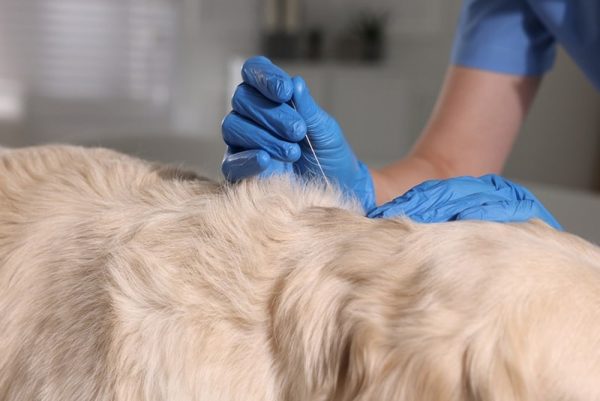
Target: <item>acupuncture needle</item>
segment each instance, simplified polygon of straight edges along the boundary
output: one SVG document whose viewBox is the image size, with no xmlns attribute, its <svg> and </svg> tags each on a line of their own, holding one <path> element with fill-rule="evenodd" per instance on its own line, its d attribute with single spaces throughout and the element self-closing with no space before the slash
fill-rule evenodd
<svg viewBox="0 0 600 401">
<path fill-rule="evenodd" d="M 317 156 L 314 148 L 309 138 L 308 134 L 308 132 L 304 138 L 306 141 L 314 158 L 319 169 L 327 186 L 328 186 L 329 188 L 330 184 L 325 174 L 321 164 Z M 295 109 L 293 110 L 297 110 L 296 106 L 293 100 L 290 100 L 291 106 Z"/>
</svg>

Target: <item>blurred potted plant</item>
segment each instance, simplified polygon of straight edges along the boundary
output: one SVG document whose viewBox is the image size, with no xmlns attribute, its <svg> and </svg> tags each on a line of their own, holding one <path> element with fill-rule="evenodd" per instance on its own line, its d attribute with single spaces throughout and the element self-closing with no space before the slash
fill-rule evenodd
<svg viewBox="0 0 600 401">
<path fill-rule="evenodd" d="M 349 24 L 345 33 L 338 42 L 338 47 L 337 54 L 339 58 L 346 60 L 380 61 L 385 56 L 385 46 L 386 32 L 390 14 L 384 11 L 379 12 L 368 10 L 364 10 L 355 16 Z"/>
<path fill-rule="evenodd" d="M 359 38 L 361 45 L 361 49 L 360 53 L 363 60 L 372 61 L 376 61 L 381 60 L 384 56 L 384 50 L 387 26 L 389 18 L 389 13 L 385 12 L 363 11 L 354 19 L 352 31 Z"/>
</svg>

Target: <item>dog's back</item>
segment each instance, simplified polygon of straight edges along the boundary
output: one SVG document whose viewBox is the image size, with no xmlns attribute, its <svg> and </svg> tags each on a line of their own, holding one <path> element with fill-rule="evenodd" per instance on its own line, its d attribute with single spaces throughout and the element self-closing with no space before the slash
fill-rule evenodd
<svg viewBox="0 0 600 401">
<path fill-rule="evenodd" d="M 590 244 L 537 223 L 516 225 L 457 223 L 423 226 L 404 221 L 369 220 L 360 216 L 357 208 L 334 192 L 275 179 L 268 183 L 249 182 L 226 188 L 178 170 L 161 168 L 110 151 L 60 147 L 17 150 L 0 156 L 0 401 L 16 401 L 267 400 L 600 400 L 600 252 Z"/>
<path fill-rule="evenodd" d="M 336 195 L 306 194 L 269 193 L 269 188 L 256 189 L 254 185 L 223 189 L 213 182 L 177 170 L 156 166 L 106 150 L 63 147 L 46 147 L 11 151 L 0 159 L 0 328 L 0 400 L 212 400 L 277 400 L 275 385 L 276 367 L 272 359 L 268 304 L 276 278 L 280 275 L 271 259 L 276 250 L 264 248 L 271 239 L 292 230 L 292 209 L 299 211 L 309 203 L 335 207 L 341 204 Z M 272 208 L 266 219 L 261 207 Z M 255 204 L 260 196 L 265 203 Z"/>
</svg>

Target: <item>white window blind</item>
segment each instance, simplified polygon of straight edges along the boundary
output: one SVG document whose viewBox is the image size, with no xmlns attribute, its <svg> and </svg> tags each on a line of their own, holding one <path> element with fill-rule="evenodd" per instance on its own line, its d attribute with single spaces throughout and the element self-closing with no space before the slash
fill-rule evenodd
<svg viewBox="0 0 600 401">
<path fill-rule="evenodd" d="M 140 119 L 146 116 L 154 119 L 159 115 L 168 113 L 172 95 L 178 4 L 177 0 L 0 0 L 0 78 L 16 80 L 24 89 L 34 113 L 39 118 L 50 115 L 67 119 L 76 114 L 79 119 L 106 121 L 118 115 Z M 88 108 L 82 113 L 81 104 L 87 104 Z"/>
</svg>

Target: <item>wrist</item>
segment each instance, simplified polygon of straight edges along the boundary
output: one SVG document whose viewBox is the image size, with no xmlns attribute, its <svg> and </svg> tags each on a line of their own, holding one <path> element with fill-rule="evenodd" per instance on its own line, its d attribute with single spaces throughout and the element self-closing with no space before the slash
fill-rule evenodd
<svg viewBox="0 0 600 401">
<path fill-rule="evenodd" d="M 371 170 L 371 175 L 373 179 L 377 206 L 390 201 L 404 193 L 415 186 L 425 181 L 433 179 L 445 179 L 453 176 L 451 169 L 443 163 L 428 157 L 418 154 L 413 153 L 405 158 L 383 168 L 376 170 Z"/>
<path fill-rule="evenodd" d="M 371 175 L 374 188 L 375 197 L 375 201 L 376 205 L 380 205 L 392 199 L 396 196 L 396 192 L 394 189 L 396 186 L 393 179 L 382 169 L 370 169 L 370 175 Z"/>
</svg>

